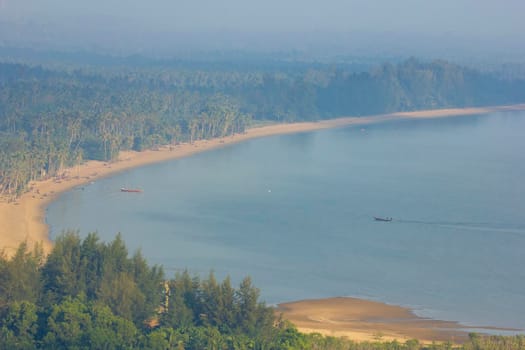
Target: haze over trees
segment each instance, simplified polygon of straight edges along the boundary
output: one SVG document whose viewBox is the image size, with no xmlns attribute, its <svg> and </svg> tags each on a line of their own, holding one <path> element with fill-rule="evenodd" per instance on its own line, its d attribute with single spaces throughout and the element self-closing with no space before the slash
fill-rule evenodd
<svg viewBox="0 0 525 350">
<path fill-rule="evenodd" d="M 189 63 L 174 61 L 155 61 L 148 64 L 121 67 L 103 66 L 80 69 L 67 66 L 51 69 L 22 64 L 0 63 L 0 194 L 15 196 L 26 190 L 29 181 L 55 176 L 63 169 L 89 159 L 112 161 L 123 150 L 140 150 L 154 148 L 160 145 L 220 137 L 244 132 L 246 128 L 260 121 L 289 122 L 423 109 L 508 104 L 525 101 L 525 81 L 483 73 L 444 61 L 420 62 L 414 58 L 397 64 L 384 64 L 368 71 L 358 72 L 344 65 L 276 63 L 248 63 L 239 66 L 211 62 Z"/>
<path fill-rule="evenodd" d="M 28 189 L 30 181 L 62 176 L 64 169 L 89 160 L 114 161 L 121 150 L 140 150 L 231 135 L 264 123 L 291 122 L 424 109 L 525 103 L 525 46 L 523 42 L 525 2 L 521 0 L 494 1 L 462 0 L 421 1 L 303 0 L 278 1 L 210 0 L 184 1 L 160 0 L 95 0 L 80 2 L 65 0 L 0 0 L 0 200 L 14 200 Z M 24 243 L 10 260 L 0 253 L 0 349 L 429 349 L 524 349 L 525 337 L 472 337 L 465 345 L 456 347 L 449 344 L 423 346 L 416 341 L 358 344 L 342 339 L 303 334 L 274 315 L 273 310 L 259 301 L 258 290 L 247 277 L 239 286 L 232 286 L 231 280 L 217 281 L 212 273 L 204 280 L 183 272 L 168 278 L 160 266 L 150 266 L 139 252 L 130 255 L 119 235 L 112 243 L 101 242 L 95 233 L 81 239 L 77 233 L 67 233 L 58 238 L 52 251 L 46 258 L 38 247 L 31 251 Z M 470 69 L 445 61 L 399 60 L 412 55 L 428 58 L 439 57 L 469 64 Z M 355 61 L 355 56 L 373 58 Z M 208 59 L 211 51 L 217 59 Z"/>
<path fill-rule="evenodd" d="M 425 2 L 414 0 L 394 1 L 330 0 L 323 1 L 301 0 L 250 2 L 239 0 L 175 2 L 168 0 L 93 0 L 88 3 L 72 3 L 67 0 L 36 1 L 32 0 L 0 0 L 0 45 L 69 51 L 74 50 L 94 51 L 116 55 L 144 54 L 156 56 L 180 56 L 192 51 L 200 55 L 214 50 L 249 51 L 258 53 L 292 51 L 319 58 L 333 57 L 350 54 L 364 56 L 388 55 L 405 57 L 411 55 L 428 58 L 439 57 L 457 61 L 488 60 L 523 61 L 525 48 L 522 44 L 525 27 L 521 14 L 525 12 L 525 6 L 522 0 L 508 0 L 504 2 L 474 0 Z"/>
</svg>

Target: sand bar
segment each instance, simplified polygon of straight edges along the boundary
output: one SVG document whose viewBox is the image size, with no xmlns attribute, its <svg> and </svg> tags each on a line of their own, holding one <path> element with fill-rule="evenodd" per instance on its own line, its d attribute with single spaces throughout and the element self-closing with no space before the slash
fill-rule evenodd
<svg viewBox="0 0 525 350">
<path fill-rule="evenodd" d="M 455 322 L 442 321 L 418 317 L 409 309 L 403 307 L 372 301 L 354 298 L 341 297 L 333 298 L 297 301 L 278 305 L 277 313 L 282 315 L 283 319 L 289 320 L 303 333 L 318 333 L 329 336 L 344 337 L 356 341 L 388 341 L 397 340 L 401 342 L 411 339 L 416 339 L 425 343 L 449 341 L 453 343 L 461 343 L 467 340 L 469 329 Z M 477 331 L 489 330 L 496 331 L 501 329 L 490 327 L 476 327 Z"/>
</svg>

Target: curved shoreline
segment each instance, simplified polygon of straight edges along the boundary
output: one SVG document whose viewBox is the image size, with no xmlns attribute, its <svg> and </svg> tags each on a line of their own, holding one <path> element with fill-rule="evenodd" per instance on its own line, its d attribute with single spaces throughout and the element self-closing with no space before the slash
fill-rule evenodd
<svg viewBox="0 0 525 350">
<path fill-rule="evenodd" d="M 276 124 L 248 129 L 245 133 L 209 140 L 199 140 L 192 144 L 186 143 L 173 146 L 165 146 L 155 150 L 149 150 L 140 152 L 128 151 L 121 152 L 116 162 L 88 161 L 73 168 L 65 169 L 60 177 L 30 183 L 29 190 L 14 202 L 10 203 L 4 198 L 0 198 L 0 249 L 8 256 L 12 256 L 19 244 L 26 241 L 31 246 L 37 242 L 42 243 L 45 253 L 49 252 L 52 246 L 49 236 L 49 228 L 45 221 L 45 208 L 61 194 L 76 187 L 116 173 L 151 164 L 190 156 L 194 154 L 256 138 L 276 135 L 296 133 L 355 125 L 363 125 L 403 119 L 425 119 L 484 114 L 495 112 L 525 110 L 525 104 L 518 105 L 471 108 L 463 108 L 428 110 L 409 112 L 402 112 L 362 117 L 345 117 L 314 122 L 303 122 L 283 124 Z"/>
<path fill-rule="evenodd" d="M 45 221 L 46 207 L 61 194 L 74 188 L 120 172 L 155 163 L 184 157 L 256 138 L 275 135 L 305 132 L 356 125 L 363 125 L 397 120 L 424 119 L 486 114 L 496 112 L 525 110 L 525 103 L 520 105 L 457 109 L 446 109 L 395 113 L 364 117 L 349 117 L 313 122 L 306 122 L 287 124 L 277 124 L 249 129 L 245 133 L 216 139 L 198 141 L 192 144 L 187 143 L 174 146 L 164 146 L 159 149 L 140 152 L 127 151 L 120 154 L 118 161 L 110 163 L 95 161 L 89 161 L 79 166 L 64 170 L 61 176 L 46 180 L 31 183 L 29 191 L 21 196 L 14 204 L 4 200 L 0 201 L 0 248 L 8 256 L 12 255 L 20 243 L 26 241 L 31 245 L 41 241 L 46 253 L 50 251 L 52 243 L 49 237 L 49 228 Z M 352 298 L 330 298 L 319 300 L 312 300 L 281 304 L 277 312 L 283 312 L 284 318 L 292 321 L 302 332 L 313 332 L 335 336 L 345 336 L 357 341 L 405 339 L 416 338 L 422 341 L 434 341 L 450 340 L 458 343 L 466 338 L 468 329 L 457 323 L 418 318 L 409 308 Z"/>
</svg>

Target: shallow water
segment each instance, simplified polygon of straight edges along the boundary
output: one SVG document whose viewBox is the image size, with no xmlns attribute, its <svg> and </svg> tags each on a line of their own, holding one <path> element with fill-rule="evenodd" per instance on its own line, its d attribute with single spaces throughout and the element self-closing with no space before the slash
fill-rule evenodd
<svg viewBox="0 0 525 350">
<path fill-rule="evenodd" d="M 236 283 L 249 274 L 268 303 L 332 296 L 355 296 L 413 307 L 418 314 L 445 320 L 457 320 L 469 325 L 525 328 L 525 183 L 525 112 L 509 113 L 418 121 L 404 121 L 259 139 L 183 159 L 132 170 L 64 194 L 48 208 L 47 220 L 52 229 L 52 236 L 68 228 L 79 229 L 82 235 L 95 230 L 106 241 L 121 231 L 131 251 L 140 249 L 150 262 L 164 265 L 168 275 L 185 268 L 205 277 L 212 268 L 220 278 L 229 274 Z M 142 187 L 143 193 L 120 193 L 119 187 Z M 375 222 L 373 216 L 394 217 L 393 222 Z"/>
</svg>

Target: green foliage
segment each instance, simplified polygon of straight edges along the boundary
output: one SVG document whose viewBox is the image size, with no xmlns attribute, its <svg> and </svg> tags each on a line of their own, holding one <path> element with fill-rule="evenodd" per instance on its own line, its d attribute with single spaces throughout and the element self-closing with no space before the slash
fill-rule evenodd
<svg viewBox="0 0 525 350">
<path fill-rule="evenodd" d="M 47 320 L 46 331 L 42 341 L 43 348 L 56 349 L 132 349 L 138 341 L 139 332 L 132 322 L 124 318 L 114 315 L 111 311 L 109 307 L 96 303 L 89 303 L 84 300 L 67 298 L 60 304 L 53 306 L 51 313 Z"/>
<path fill-rule="evenodd" d="M 27 301 L 36 303 L 38 296 L 38 292 L 41 288 L 40 268 L 43 263 L 43 252 L 41 246 L 36 245 L 33 251 L 29 252 L 28 247 L 26 243 L 21 243 L 13 257 L 9 260 L 0 255 L 0 309 L 16 301 Z"/>
<path fill-rule="evenodd" d="M 72 231 L 57 238 L 55 243 L 55 247 L 49 255 L 43 269 L 42 273 L 44 282 L 45 298 L 49 304 L 56 304 L 60 302 L 65 298 L 71 296 L 76 297 L 86 289 L 86 283 L 83 277 L 83 272 L 80 267 L 81 259 L 80 253 L 81 247 L 81 242 L 79 236 Z"/>
<path fill-rule="evenodd" d="M 99 243 L 97 234 L 90 234 L 83 242 L 75 232 L 68 232 L 57 238 L 54 248 L 42 269 L 44 284 L 43 300 L 47 306 L 59 303 L 68 297 L 84 297 L 89 301 L 99 301 L 110 307 L 113 313 L 117 315 L 133 321 L 140 328 L 144 322 L 154 315 L 162 299 L 162 289 L 163 273 L 162 269 L 156 266 L 150 268 L 138 251 L 132 258 L 128 258 L 127 249 L 120 235 L 108 244 Z"/>
<path fill-rule="evenodd" d="M 186 270 L 184 273 L 176 275 L 175 279 L 169 282 L 167 292 L 169 296 L 165 311 L 161 317 L 161 325 L 167 327 L 186 329 L 197 326 L 216 329 L 223 334 L 245 334 L 251 337 L 266 340 L 270 339 L 274 332 L 275 317 L 272 309 L 267 307 L 258 300 L 259 290 L 253 287 L 249 278 L 244 279 L 238 289 L 232 288 L 229 277 L 219 284 L 216 280 L 214 274 L 210 273 L 208 279 L 201 281 L 197 278 L 191 278 Z"/>
<path fill-rule="evenodd" d="M 469 336 L 469 341 L 464 346 L 464 350 L 482 350 L 486 349 L 497 350 L 512 350 L 525 349 L 525 335 L 519 335 L 510 337 L 502 336 L 483 336 L 472 332 Z"/>
<path fill-rule="evenodd" d="M 42 259 L 41 248 L 29 253 L 26 243 L 22 244 L 12 259 L 0 258 L 0 286 L 2 302 L 0 306 L 0 349 L 150 349 L 199 350 L 203 349 L 232 350 L 429 350 L 461 349 L 466 350 L 515 350 L 525 348 L 525 336 L 485 336 L 473 334 L 464 345 L 455 347 L 448 343 L 423 345 L 416 340 L 410 340 L 405 343 L 379 341 L 356 343 L 342 338 L 326 337 L 316 334 L 303 334 L 288 322 L 275 318 L 273 309 L 259 301 L 259 290 L 252 285 L 250 278 L 245 278 L 237 288 L 232 287 L 230 279 L 218 282 L 212 272 L 204 281 L 192 276 L 186 270 L 168 281 L 164 281 L 162 268 L 150 267 L 138 251 L 129 258 L 127 248 L 119 234 L 113 242 L 107 243 L 100 242 L 96 234 L 89 234 L 83 241 L 75 232 L 68 232 L 57 238 L 56 245 L 46 261 Z M 21 276 L 18 282 L 14 276 Z"/>
<path fill-rule="evenodd" d="M 35 304 L 26 301 L 10 303 L 2 312 L 0 324 L 0 349 L 34 349 L 36 344 L 37 326 L 37 308 Z"/>
<path fill-rule="evenodd" d="M 87 305 L 81 300 L 68 297 L 64 301 L 52 307 L 50 316 L 47 320 L 47 331 L 43 339 L 43 347 L 50 348 L 54 347 L 58 349 L 88 349 L 89 343 L 88 333 L 92 325 Z"/>
<path fill-rule="evenodd" d="M 133 348 L 137 341 L 139 333 L 138 329 L 135 326 L 130 320 L 114 315 L 109 307 L 100 303 L 96 303 L 91 306 L 90 313 L 92 320 L 92 326 L 88 333 L 89 335 L 91 348 L 101 349 L 126 349 Z"/>
<path fill-rule="evenodd" d="M 356 72 L 332 65 L 277 65 L 270 69 L 254 67 L 248 70 L 227 68 L 212 64 L 205 68 L 167 66 L 148 69 L 132 67 L 69 72 L 47 70 L 20 64 L 0 63 L 0 194 L 18 195 L 26 190 L 29 181 L 62 175 L 64 167 L 70 167 L 88 159 L 110 161 L 115 159 L 121 150 L 139 150 L 150 149 L 163 145 L 231 135 L 244 132 L 254 119 L 284 122 L 322 119 L 350 115 L 368 115 L 387 112 L 437 108 L 522 103 L 525 99 L 525 81 L 502 78 L 468 69 L 444 61 L 424 62 L 410 59 L 397 65 L 385 64 L 369 72 Z"/>
</svg>

